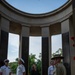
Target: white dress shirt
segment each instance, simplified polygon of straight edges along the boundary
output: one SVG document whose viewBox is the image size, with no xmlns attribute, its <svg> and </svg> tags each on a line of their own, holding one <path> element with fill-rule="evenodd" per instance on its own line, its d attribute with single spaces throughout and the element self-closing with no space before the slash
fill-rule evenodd
<svg viewBox="0 0 75 75">
<path fill-rule="evenodd" d="M 1 74 L 2 72 L 2 75 L 9 75 L 9 74 L 11 71 L 9 67 L 4 65 L 4 67 L 3 65 L 0 69 Z"/>
<path fill-rule="evenodd" d="M 18 66 L 17 69 L 17 74 L 15 75 L 23 75 L 24 71 L 25 73 L 25 69 L 24 64 L 23 66 L 22 64 Z"/>
<path fill-rule="evenodd" d="M 53 73 L 54 69 L 52 65 L 48 68 L 48 75 L 53 75 Z"/>
</svg>

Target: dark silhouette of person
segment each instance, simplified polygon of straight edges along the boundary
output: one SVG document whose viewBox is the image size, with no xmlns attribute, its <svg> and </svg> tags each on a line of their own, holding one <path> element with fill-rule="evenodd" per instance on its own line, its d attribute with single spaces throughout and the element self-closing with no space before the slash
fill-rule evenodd
<svg viewBox="0 0 75 75">
<path fill-rule="evenodd" d="M 31 70 L 31 75 L 40 75 L 38 70 L 37 69 L 35 64 L 33 64 Z"/>
</svg>

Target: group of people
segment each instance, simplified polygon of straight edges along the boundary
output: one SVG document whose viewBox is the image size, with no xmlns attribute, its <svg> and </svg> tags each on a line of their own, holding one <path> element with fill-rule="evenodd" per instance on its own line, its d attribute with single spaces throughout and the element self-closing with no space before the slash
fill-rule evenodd
<svg viewBox="0 0 75 75">
<path fill-rule="evenodd" d="M 23 59 L 21 58 L 19 58 L 18 61 L 18 65 L 16 73 L 16 75 L 26 75 L 26 71 L 24 65 L 23 64 L 25 63 Z M 8 67 L 9 61 L 10 60 L 6 59 L 4 60 L 4 64 L 0 69 L 0 75 L 11 75 L 11 70 L 9 66 Z"/>
<path fill-rule="evenodd" d="M 53 58 L 51 58 L 51 60 L 50 65 L 48 69 L 48 75 L 66 75 L 66 69 L 62 62 L 60 61 L 65 57 L 60 56 L 62 55 L 57 54 L 56 55 L 55 54 Z"/>
<path fill-rule="evenodd" d="M 51 60 L 50 65 L 48 69 L 48 75 L 66 75 L 66 69 L 64 65 L 62 64 L 61 59 L 62 59 L 64 58 L 60 55 L 54 55 L 53 59 L 52 57 Z M 11 70 L 9 66 L 8 67 L 9 61 L 10 60 L 6 59 L 4 60 L 4 64 L 0 69 L 0 75 L 11 75 Z M 21 58 L 19 58 L 18 61 L 18 65 L 16 73 L 16 75 L 26 75 L 26 71 L 25 68 L 23 64 L 25 63 L 23 59 Z M 39 73 L 36 68 L 36 65 L 34 64 L 33 63 L 31 71 L 31 75 L 39 75 Z"/>
</svg>

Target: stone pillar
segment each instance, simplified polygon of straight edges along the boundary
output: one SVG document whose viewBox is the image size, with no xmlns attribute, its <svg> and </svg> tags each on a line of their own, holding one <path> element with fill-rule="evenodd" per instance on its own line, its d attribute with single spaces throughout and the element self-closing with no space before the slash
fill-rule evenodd
<svg viewBox="0 0 75 75">
<path fill-rule="evenodd" d="M 67 75 L 71 75 L 71 71 L 70 67 L 71 69 L 70 56 L 70 44 L 69 35 L 70 37 L 69 32 L 69 19 L 61 23 L 61 27 L 62 39 L 62 49 L 64 58 L 63 62 L 64 60 L 64 64 L 65 66 L 67 71 Z"/>
<path fill-rule="evenodd" d="M 0 56 L 0 60 L 2 61 L 7 58 L 8 46 L 8 38 L 9 26 L 9 21 L 6 19 L 2 17 L 1 20 L 1 43 Z"/>
<path fill-rule="evenodd" d="M 70 50 L 71 54 L 71 75 L 74 75 L 75 73 L 74 68 L 75 70 L 75 46 L 73 47 L 73 43 L 74 45 L 75 44 L 75 39 L 74 40 L 74 41 L 70 41 L 72 44 L 71 43 L 72 48 L 71 46 L 71 52 Z M 75 5 L 75 0 L 72 0 L 73 10 L 73 20 L 70 21 L 71 25 L 70 24 L 71 30 L 69 31 L 71 31 L 70 35 L 72 35 L 70 36 L 75 38 Z M 72 23 L 73 23 L 73 24 L 72 25 Z"/>
<path fill-rule="evenodd" d="M 75 0 L 72 0 L 73 9 L 75 10 Z"/>
<path fill-rule="evenodd" d="M 75 45 L 74 47 L 75 43 L 73 39 L 72 39 L 74 36 L 74 30 L 73 23 L 73 19 L 70 19 L 70 54 L 71 66 L 71 75 L 74 75 L 75 73 Z"/>
<path fill-rule="evenodd" d="M 48 75 L 48 71 L 49 61 L 49 27 L 45 27 L 43 28 L 42 29 L 42 75 Z"/>
<path fill-rule="evenodd" d="M 74 31 L 75 33 L 75 0 L 72 0 L 73 10 L 73 21 Z"/>
<path fill-rule="evenodd" d="M 27 75 L 28 75 L 28 64 L 29 52 L 29 28 L 27 27 L 22 27 L 22 29 L 20 41 L 21 45 L 20 46 L 20 50 L 19 57 L 23 58 L 23 59 L 25 62 L 26 74 Z"/>
<path fill-rule="evenodd" d="M 50 66 L 50 62 L 52 57 L 52 50 L 51 50 L 51 31 L 49 30 L 49 66 Z M 50 28 L 49 28 L 50 29 Z"/>
<path fill-rule="evenodd" d="M 0 50 L 1 48 L 1 14 L 0 16 Z"/>
</svg>

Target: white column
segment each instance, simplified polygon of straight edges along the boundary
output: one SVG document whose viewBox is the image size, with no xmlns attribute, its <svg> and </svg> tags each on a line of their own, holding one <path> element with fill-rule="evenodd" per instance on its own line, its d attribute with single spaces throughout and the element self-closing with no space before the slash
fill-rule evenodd
<svg viewBox="0 0 75 75">
<path fill-rule="evenodd" d="M 69 32 L 69 19 L 67 19 L 67 20 L 62 22 L 61 25 L 61 32 L 62 34 L 68 32 Z"/>
<path fill-rule="evenodd" d="M 42 27 L 42 37 L 49 37 L 49 27 Z"/>
<path fill-rule="evenodd" d="M 22 26 L 22 28 L 20 38 L 20 44 L 19 48 L 20 46 L 19 51 L 19 57 L 23 56 L 22 55 L 22 37 L 29 37 L 29 27 L 26 27 Z"/>
</svg>

